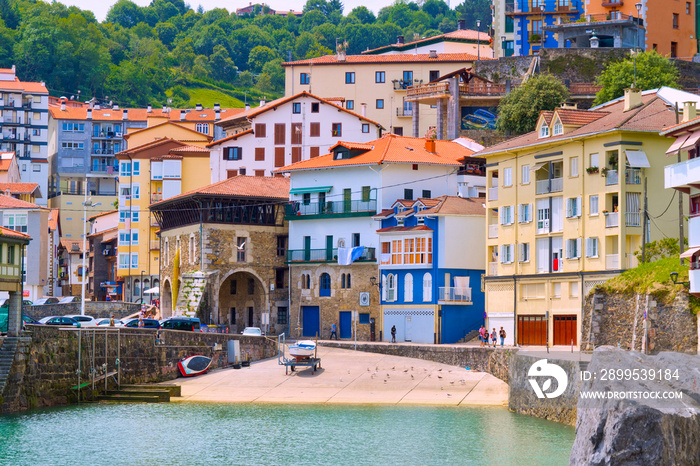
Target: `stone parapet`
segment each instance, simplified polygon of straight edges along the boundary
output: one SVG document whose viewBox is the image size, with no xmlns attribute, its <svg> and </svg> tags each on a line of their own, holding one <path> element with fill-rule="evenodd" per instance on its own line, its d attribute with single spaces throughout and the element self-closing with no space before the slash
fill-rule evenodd
<svg viewBox="0 0 700 466">
<path fill-rule="evenodd" d="M 85 313 L 95 318 L 109 318 L 112 314 L 117 318 L 122 318 L 140 311 L 141 305 L 137 303 L 133 303 L 113 301 L 86 301 L 85 306 Z M 57 304 L 49 304 L 37 306 L 26 306 L 24 309 L 30 316 L 38 320 L 44 317 L 53 316 L 59 316 L 77 314 L 81 314 L 81 302 Z"/>
</svg>

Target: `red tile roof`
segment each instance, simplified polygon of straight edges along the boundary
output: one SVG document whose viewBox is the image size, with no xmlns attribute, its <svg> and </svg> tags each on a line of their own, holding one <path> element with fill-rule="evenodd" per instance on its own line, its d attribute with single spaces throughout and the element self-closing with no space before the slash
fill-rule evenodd
<svg viewBox="0 0 700 466">
<path fill-rule="evenodd" d="M 337 55 L 328 55 L 315 58 L 282 63 L 282 66 L 287 66 L 310 65 L 316 66 L 325 65 L 340 65 L 386 63 L 409 63 L 442 62 L 459 63 L 472 62 L 477 60 L 477 56 L 469 53 L 439 53 L 436 58 L 428 56 L 430 54 L 410 54 L 377 55 L 348 55 L 345 60 L 338 60 Z M 491 58 L 487 58 L 481 57 L 481 60 L 492 60 Z"/>
<path fill-rule="evenodd" d="M 216 146 L 224 142 L 226 142 L 232 140 L 237 140 L 238 138 L 248 134 L 253 134 L 254 130 L 252 128 L 247 130 L 236 134 L 231 135 L 219 140 L 214 141 L 206 145 L 206 147 L 211 148 Z"/>
<path fill-rule="evenodd" d="M 93 107 L 91 120 L 98 121 L 122 121 L 124 112 L 127 112 L 128 121 L 141 121 L 146 122 L 148 118 L 161 118 L 176 122 L 181 121 L 180 116 L 183 111 L 187 112 L 184 121 L 189 122 L 207 122 L 214 123 L 216 120 L 216 113 L 213 109 L 193 110 L 172 110 L 169 112 L 163 112 L 162 109 L 154 109 L 150 112 L 146 109 L 138 108 L 116 109 L 106 108 L 94 109 Z M 68 107 L 61 111 L 60 107 L 50 107 L 49 111 L 54 119 L 65 120 L 87 120 L 88 107 Z M 243 112 L 244 108 L 236 108 L 232 109 L 220 109 L 220 119 L 224 119 Z"/>
<path fill-rule="evenodd" d="M 73 253 L 77 254 L 82 253 L 83 249 L 82 250 L 82 245 L 83 241 L 74 239 L 60 239 L 60 246 L 67 250 L 69 253 Z M 76 250 L 73 249 L 74 245 L 78 245 Z"/>
<path fill-rule="evenodd" d="M 0 171 L 6 171 L 10 168 L 15 157 L 15 153 L 13 152 L 0 152 Z"/>
<path fill-rule="evenodd" d="M 156 208 L 172 201 L 197 194 L 239 197 L 258 198 L 277 199 L 287 201 L 289 198 L 290 183 L 288 177 L 270 177 L 248 176 L 239 175 L 222 181 L 157 202 L 150 206 Z"/>
<path fill-rule="evenodd" d="M 49 230 L 57 230 L 58 228 L 59 214 L 59 208 L 52 208 L 54 209 L 50 209 L 49 213 L 48 222 L 48 226 Z"/>
<path fill-rule="evenodd" d="M 430 200 L 436 202 L 435 206 L 424 210 L 418 213 L 417 216 L 434 215 L 477 215 L 481 216 L 485 215 L 486 211 L 483 199 L 477 198 L 462 198 L 455 196 L 445 196 Z"/>
<path fill-rule="evenodd" d="M 188 145 L 183 142 L 167 137 L 163 137 L 158 139 L 153 140 L 130 149 L 127 149 L 114 155 L 120 157 L 132 155 L 150 148 L 169 143 L 176 143 L 181 147 L 185 147 Z M 163 157 L 166 155 L 160 155 L 156 157 Z"/>
<path fill-rule="evenodd" d="M 563 125 L 573 125 L 580 126 L 588 124 L 609 114 L 609 112 L 585 110 L 571 109 L 559 108 L 554 111 L 559 117 Z"/>
<path fill-rule="evenodd" d="M 374 145 L 367 143 L 358 143 L 352 142 L 340 141 L 328 149 L 332 152 L 336 147 L 340 146 L 346 148 L 350 150 L 369 150 L 373 149 Z"/>
<path fill-rule="evenodd" d="M 8 191 L 12 194 L 31 194 L 36 191 L 39 187 L 38 183 L 0 183 L 0 193 L 4 193 Z"/>
<path fill-rule="evenodd" d="M 21 232 L 18 232 L 14 230 L 0 226 L 0 237 L 3 236 L 18 238 L 30 240 L 31 236 Z"/>
<path fill-rule="evenodd" d="M 388 217 L 395 214 L 394 210 L 392 209 L 383 209 L 382 211 L 372 217 L 373 219 L 380 220 Z"/>
<path fill-rule="evenodd" d="M 23 91 L 27 93 L 38 94 L 48 94 L 48 90 L 44 83 L 34 82 L 22 82 L 16 76 L 14 81 L 0 81 L 0 90 L 5 91 Z"/>
<path fill-rule="evenodd" d="M 320 169 L 347 166 L 372 165 L 386 163 L 399 163 L 460 166 L 459 160 L 474 153 L 465 147 L 450 141 L 435 140 L 436 153 L 429 152 L 426 148 L 426 139 L 400 136 L 393 134 L 387 134 L 381 138 L 367 143 L 372 149 L 348 159 L 333 160 L 334 154 L 329 154 L 295 163 L 274 171 L 280 173 L 301 170 Z"/>
<path fill-rule="evenodd" d="M 0 209 L 23 209 L 28 210 L 41 209 L 41 207 L 35 204 L 31 203 L 2 194 L 0 194 Z"/>
<path fill-rule="evenodd" d="M 448 42 L 475 41 L 482 40 L 485 46 L 489 43 L 490 37 L 488 33 L 471 30 L 463 29 L 440 35 L 430 37 L 402 44 L 392 44 L 361 52 L 364 54 L 380 53 L 385 50 L 407 49 L 416 46 L 421 46 L 421 44 L 446 41 Z"/>
<path fill-rule="evenodd" d="M 211 152 L 206 148 L 192 145 L 188 145 L 180 148 L 171 149 L 169 152 L 172 154 L 188 154 L 197 153 L 208 154 Z"/>
<path fill-rule="evenodd" d="M 102 212 L 92 216 L 87 219 L 89 220 L 93 220 L 98 218 L 104 216 L 118 212 L 118 210 L 112 210 L 110 211 Z"/>
<path fill-rule="evenodd" d="M 400 232 L 423 231 L 432 231 L 432 229 L 424 225 L 407 227 L 400 226 L 390 227 L 379 229 L 378 228 L 377 233 L 396 232 Z"/>
<path fill-rule="evenodd" d="M 124 135 L 124 139 L 128 139 L 135 134 L 140 134 L 140 133 L 152 130 L 156 128 L 160 128 L 166 125 L 171 125 L 176 127 L 198 135 L 198 136 L 203 137 L 209 140 L 213 139 L 213 137 L 197 131 L 177 123 L 173 121 L 165 121 L 149 127 L 144 128 L 140 128 L 133 131 Z"/>
</svg>

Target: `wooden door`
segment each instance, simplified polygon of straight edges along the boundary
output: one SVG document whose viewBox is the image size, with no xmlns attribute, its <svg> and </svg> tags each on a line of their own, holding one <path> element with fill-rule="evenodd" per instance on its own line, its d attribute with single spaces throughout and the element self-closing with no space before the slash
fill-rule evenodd
<svg viewBox="0 0 700 466">
<path fill-rule="evenodd" d="M 554 316 L 553 341 L 553 345 L 565 345 L 569 346 L 573 343 L 575 346 L 577 343 L 577 315 L 558 315 Z"/>
<path fill-rule="evenodd" d="M 540 316 L 524 315 L 522 316 L 518 316 L 518 344 L 523 345 L 546 345 L 547 341 L 547 328 L 545 316 Z"/>
</svg>

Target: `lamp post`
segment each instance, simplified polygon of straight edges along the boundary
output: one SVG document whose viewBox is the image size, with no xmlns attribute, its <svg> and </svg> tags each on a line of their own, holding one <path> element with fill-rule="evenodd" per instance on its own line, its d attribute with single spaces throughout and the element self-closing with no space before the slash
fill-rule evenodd
<svg viewBox="0 0 700 466">
<path fill-rule="evenodd" d="M 503 57 L 506 57 L 506 53 L 505 46 L 506 37 L 507 36 L 503 35 L 501 37 L 501 45 L 502 49 Z"/>
<path fill-rule="evenodd" d="M 480 59 L 480 26 L 481 22 L 478 18 L 476 21 L 477 31 L 477 63 Z"/>
<path fill-rule="evenodd" d="M 635 42 L 633 64 L 634 62 L 634 87 L 636 88 L 637 85 L 636 80 L 636 56 L 638 51 L 639 39 L 638 41 L 639 31 L 639 19 L 640 13 L 643 3 L 639 2 L 634 4 L 637 11 L 637 20 L 636 29 Z"/>
<path fill-rule="evenodd" d="M 143 294 L 144 290 L 143 281 L 143 276 L 145 273 L 146 272 L 142 270 L 140 274 L 140 301 L 142 305 L 143 303 Z"/>
<path fill-rule="evenodd" d="M 545 6 L 544 4 L 540 4 L 539 8 L 541 13 L 541 17 L 540 36 L 541 41 L 539 53 L 541 56 L 542 50 L 544 47 L 544 33 L 545 35 L 544 26 L 544 18 Z"/>
</svg>

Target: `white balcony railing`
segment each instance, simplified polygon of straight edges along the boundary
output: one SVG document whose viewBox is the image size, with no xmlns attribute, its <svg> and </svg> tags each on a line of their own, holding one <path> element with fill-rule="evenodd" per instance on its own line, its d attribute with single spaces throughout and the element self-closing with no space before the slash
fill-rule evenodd
<svg viewBox="0 0 700 466">
<path fill-rule="evenodd" d="M 497 276 L 498 274 L 498 262 L 489 262 L 489 276 Z"/>
<path fill-rule="evenodd" d="M 439 301 L 447 301 L 463 303 L 471 303 L 471 287 L 464 288 L 462 287 L 439 287 Z"/>
<path fill-rule="evenodd" d="M 689 270 L 690 292 L 691 293 L 700 293 L 700 270 Z"/>
<path fill-rule="evenodd" d="M 617 270 L 620 268 L 619 265 L 619 254 L 612 254 L 610 255 L 606 255 L 606 270 Z"/>
<path fill-rule="evenodd" d="M 488 200 L 490 201 L 494 201 L 498 200 L 498 187 L 492 187 L 488 189 Z"/>
<path fill-rule="evenodd" d="M 618 227 L 619 225 L 619 212 L 612 212 L 607 214 L 605 220 L 605 224 L 606 228 L 611 228 Z"/>
<path fill-rule="evenodd" d="M 563 191 L 563 178 L 551 178 L 553 179 L 539 180 L 536 181 L 536 194 L 543 194 Z"/>
<path fill-rule="evenodd" d="M 488 226 L 488 238 L 498 238 L 498 224 L 491 224 L 489 225 Z"/>
<path fill-rule="evenodd" d="M 685 187 L 692 183 L 698 183 L 700 180 L 700 158 L 697 157 L 692 159 L 671 165 L 669 165 L 664 168 L 665 180 L 665 189 L 674 188 Z"/>
<path fill-rule="evenodd" d="M 160 241 L 158 240 L 150 240 L 150 250 L 160 250 Z"/>
<path fill-rule="evenodd" d="M 641 184 L 641 169 L 637 168 L 627 168 L 625 171 L 625 180 L 626 184 Z"/>
<path fill-rule="evenodd" d="M 618 170 L 608 169 L 606 175 L 606 186 L 619 184 L 618 183 Z"/>
<path fill-rule="evenodd" d="M 641 226 L 641 212 L 626 212 L 625 214 L 626 222 L 626 226 L 637 226 L 635 227 Z"/>
</svg>

